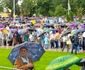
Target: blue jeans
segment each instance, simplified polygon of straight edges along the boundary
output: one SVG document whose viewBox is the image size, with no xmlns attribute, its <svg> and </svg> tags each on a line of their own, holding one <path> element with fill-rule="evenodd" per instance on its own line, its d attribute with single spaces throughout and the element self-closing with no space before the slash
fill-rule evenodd
<svg viewBox="0 0 85 70">
<path fill-rule="evenodd" d="M 59 47 L 58 42 L 58 40 L 55 41 L 56 47 L 57 49 Z"/>
<path fill-rule="evenodd" d="M 72 54 L 74 49 L 76 51 L 73 53 L 77 54 L 77 46 L 79 45 L 74 45 L 74 42 L 72 45 L 72 48 L 71 52 Z"/>
<path fill-rule="evenodd" d="M 51 48 L 54 48 L 54 40 L 49 41 L 51 42 Z"/>
<path fill-rule="evenodd" d="M 45 49 L 48 49 L 48 44 L 44 44 Z"/>
</svg>

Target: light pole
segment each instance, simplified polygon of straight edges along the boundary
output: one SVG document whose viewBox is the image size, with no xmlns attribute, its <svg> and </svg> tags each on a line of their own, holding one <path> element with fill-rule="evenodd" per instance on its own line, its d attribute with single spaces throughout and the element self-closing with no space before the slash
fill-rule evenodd
<svg viewBox="0 0 85 70">
<path fill-rule="evenodd" d="M 13 0 L 13 18 L 14 18 L 13 22 L 15 23 L 15 0 Z"/>
</svg>

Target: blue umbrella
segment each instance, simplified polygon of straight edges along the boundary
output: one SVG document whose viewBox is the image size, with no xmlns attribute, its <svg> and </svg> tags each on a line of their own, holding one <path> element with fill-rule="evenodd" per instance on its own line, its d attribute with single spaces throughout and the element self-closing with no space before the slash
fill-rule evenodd
<svg viewBox="0 0 85 70">
<path fill-rule="evenodd" d="M 12 63 L 13 65 L 14 63 L 14 62 L 19 55 L 20 49 L 22 47 L 26 47 L 28 50 L 27 56 L 31 58 L 33 62 L 38 61 L 44 53 L 45 52 L 42 46 L 41 45 L 41 44 L 33 42 L 25 42 L 19 45 L 16 45 L 12 50 L 8 57 L 8 58 Z"/>
<path fill-rule="evenodd" d="M 27 29 L 25 28 L 23 29 L 19 29 L 18 32 L 19 35 L 25 34 L 27 31 Z"/>
<path fill-rule="evenodd" d="M 53 25 L 51 24 L 44 24 L 44 27 L 53 27 Z"/>
<path fill-rule="evenodd" d="M 17 31 L 17 29 L 10 29 L 11 32 L 16 33 Z"/>
<path fill-rule="evenodd" d="M 54 34 L 59 31 L 57 30 L 59 29 L 51 29 L 51 30 L 53 33 Z"/>
<path fill-rule="evenodd" d="M 77 34 L 81 33 L 85 32 L 85 29 L 81 29 L 83 28 L 76 30 L 75 35 L 79 35 Z"/>
</svg>

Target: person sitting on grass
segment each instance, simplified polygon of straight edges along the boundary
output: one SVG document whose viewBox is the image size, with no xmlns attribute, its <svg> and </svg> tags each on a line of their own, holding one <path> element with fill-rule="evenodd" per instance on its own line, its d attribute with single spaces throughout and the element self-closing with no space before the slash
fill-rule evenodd
<svg viewBox="0 0 85 70">
<path fill-rule="evenodd" d="M 15 68 L 23 70 L 32 70 L 34 67 L 33 63 L 31 59 L 31 58 L 26 56 L 27 54 L 28 49 L 25 47 L 21 47 L 20 50 L 20 56 L 15 60 L 14 65 Z"/>
</svg>

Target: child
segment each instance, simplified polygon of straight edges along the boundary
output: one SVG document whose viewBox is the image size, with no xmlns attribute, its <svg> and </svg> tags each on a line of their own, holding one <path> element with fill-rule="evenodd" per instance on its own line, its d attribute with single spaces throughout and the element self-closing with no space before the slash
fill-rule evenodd
<svg viewBox="0 0 85 70">
<path fill-rule="evenodd" d="M 44 39 L 44 43 L 45 49 L 48 49 L 49 42 L 49 38 L 46 36 Z"/>
</svg>

